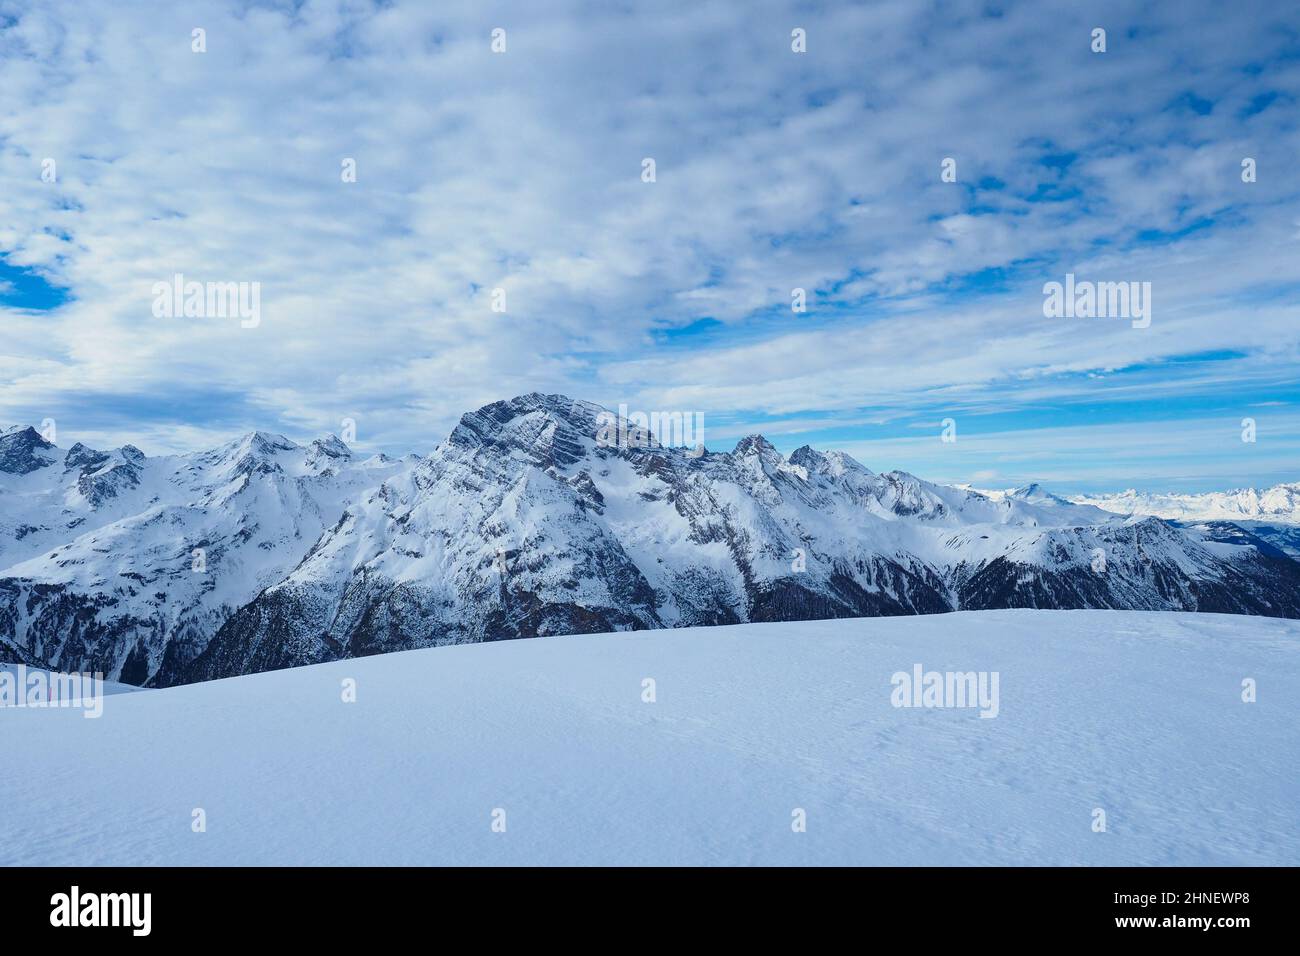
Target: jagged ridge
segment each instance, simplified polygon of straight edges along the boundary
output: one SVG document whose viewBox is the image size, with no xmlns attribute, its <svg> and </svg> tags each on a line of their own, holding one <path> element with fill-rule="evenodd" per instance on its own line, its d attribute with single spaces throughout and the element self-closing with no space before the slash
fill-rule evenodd
<svg viewBox="0 0 1300 956">
<path fill-rule="evenodd" d="M 1037 486 L 999 495 L 935 485 L 903 472 L 875 473 L 842 453 L 800 448 L 786 460 L 763 436 L 746 436 L 728 453 L 659 448 L 648 435 L 621 448 L 598 439 L 603 408 L 563 396 L 533 393 L 467 413 L 443 443 L 424 459 L 357 461 L 333 435 L 306 447 L 260 432 L 197 455 L 151 460 L 130 447 L 107 453 L 74 446 L 56 480 L 55 453 L 24 437 L 0 512 L 14 533 L 0 581 L 0 652 L 70 669 L 92 663 L 117 679 L 160 686 L 428 645 L 656 627 L 940 612 L 964 608 L 1033 607 L 1199 610 L 1300 617 L 1300 565 L 1257 535 L 1121 516 L 1052 495 Z M 39 487 L 72 506 L 36 508 L 24 519 L 8 506 Z M 196 575 L 189 567 L 194 548 L 204 548 L 210 570 Z M 32 454 L 49 461 L 27 469 Z"/>
</svg>

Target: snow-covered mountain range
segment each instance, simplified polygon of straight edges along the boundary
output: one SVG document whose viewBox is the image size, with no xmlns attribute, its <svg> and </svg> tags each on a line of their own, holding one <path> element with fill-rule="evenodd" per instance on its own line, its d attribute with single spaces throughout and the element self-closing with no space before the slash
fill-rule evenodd
<svg viewBox="0 0 1300 956">
<path fill-rule="evenodd" d="M 1267 489 L 1250 488 L 1197 494 L 1143 494 L 1130 490 L 1118 494 L 1073 496 L 1070 501 L 1091 505 L 1122 515 L 1156 516 L 1194 527 L 1213 527 L 1229 523 L 1241 527 L 1300 560 L 1300 482 L 1279 484 Z"/>
<path fill-rule="evenodd" d="M 845 454 L 802 447 L 786 458 L 761 436 L 746 437 L 730 452 L 689 453 L 642 440 L 611 446 L 600 440 L 602 408 L 566 397 L 533 393 L 467 413 L 447 439 L 425 458 L 361 458 L 334 436 L 304 446 L 259 431 L 206 453 L 150 458 L 135 448 L 58 450 L 31 428 L 0 433 L 0 658 L 63 670 L 98 670 L 123 683 L 163 686 L 416 647 L 568 633 L 1013 607 L 1194 610 L 1300 618 L 1300 562 L 1242 523 L 1218 519 L 1186 525 L 1055 496 L 1036 486 L 998 494 L 937 485 L 899 471 L 877 475 Z"/>
<path fill-rule="evenodd" d="M 1250 489 L 1194 494 L 1142 494 L 1132 490 L 1115 494 L 1076 496 L 1070 500 L 1122 514 L 1134 513 L 1188 521 L 1231 520 L 1269 521 L 1292 525 L 1300 524 L 1300 482 L 1279 484 L 1264 490 Z"/>
</svg>

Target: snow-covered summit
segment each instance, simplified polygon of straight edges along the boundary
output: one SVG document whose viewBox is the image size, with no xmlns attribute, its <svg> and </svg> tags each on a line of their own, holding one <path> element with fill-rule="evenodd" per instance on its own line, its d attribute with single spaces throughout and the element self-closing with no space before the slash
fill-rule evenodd
<svg viewBox="0 0 1300 956">
<path fill-rule="evenodd" d="M 0 471 L 12 475 L 24 475 L 50 465 L 58 459 L 54 444 L 45 440 L 34 427 L 11 427 L 0 435 Z"/>
</svg>

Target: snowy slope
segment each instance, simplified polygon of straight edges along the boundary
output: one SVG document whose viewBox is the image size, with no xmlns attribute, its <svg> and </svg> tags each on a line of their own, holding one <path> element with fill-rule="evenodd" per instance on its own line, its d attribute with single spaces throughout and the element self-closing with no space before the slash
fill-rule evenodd
<svg viewBox="0 0 1300 956">
<path fill-rule="evenodd" d="M 936 616 L 749 625 L 573 637 L 423 650 L 111 697 L 98 721 L 73 711 L 0 709 L 7 762 L 21 771 L 0 775 L 0 864 L 873 864 L 1300 865 L 1300 735 L 1300 622 L 1236 616 L 1094 611 L 995 611 Z M 891 675 L 920 663 L 927 669 L 999 672 L 1001 709 L 994 720 L 973 711 L 891 707 Z M 1240 700 L 1245 676 L 1258 681 L 1258 702 Z M 791 831 L 793 809 L 807 811 L 807 833 Z M 342 703 L 341 683 L 356 680 L 357 702 Z M 656 680 L 656 703 L 641 701 L 644 678 Z M 506 833 L 491 832 L 495 808 L 506 810 Z M 193 809 L 206 812 L 207 831 L 191 832 Z M 1107 814 L 1107 833 L 1091 831 L 1097 807 Z"/>
<path fill-rule="evenodd" d="M 27 668 L 21 671 L 19 665 L 7 663 L 0 663 L 0 673 L 10 674 L 15 682 L 15 688 L 23 688 L 22 684 L 17 683 L 22 676 L 30 680 L 34 674 L 39 674 L 43 686 L 49 686 L 53 681 L 55 676 L 51 672 L 36 668 Z M 104 680 L 102 684 L 102 692 L 105 696 L 115 694 L 141 692 L 141 688 L 131 685 Z M 17 701 L 0 701 L 0 706 L 17 706 Z"/>
</svg>

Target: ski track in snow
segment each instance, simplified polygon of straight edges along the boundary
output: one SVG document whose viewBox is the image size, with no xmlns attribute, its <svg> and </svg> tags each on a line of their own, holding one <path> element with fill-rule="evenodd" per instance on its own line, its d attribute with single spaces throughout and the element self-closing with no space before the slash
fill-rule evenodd
<svg viewBox="0 0 1300 956">
<path fill-rule="evenodd" d="M 0 777 L 0 864 L 807 864 L 1300 865 L 1300 622 L 1239 616 L 1111 611 L 986 611 L 914 617 L 749 625 L 537 639 L 412 651 L 107 698 L 102 719 L 86 720 L 78 710 L 0 709 L 8 771 Z M 918 662 L 929 670 L 1000 671 L 1000 716 L 981 720 L 977 710 L 896 709 L 890 705 L 891 675 Z M 1258 681 L 1258 702 L 1241 702 L 1244 677 Z M 357 703 L 341 702 L 343 678 L 357 680 Z M 1106 809 L 1108 831 L 1091 832 L 1093 807 Z M 641 702 L 641 680 L 657 681 L 657 703 Z M 206 810 L 207 833 L 191 832 L 191 810 Z M 807 833 L 790 829 L 795 806 L 807 810 Z M 491 832 L 491 812 L 507 811 L 507 833 Z"/>
</svg>

